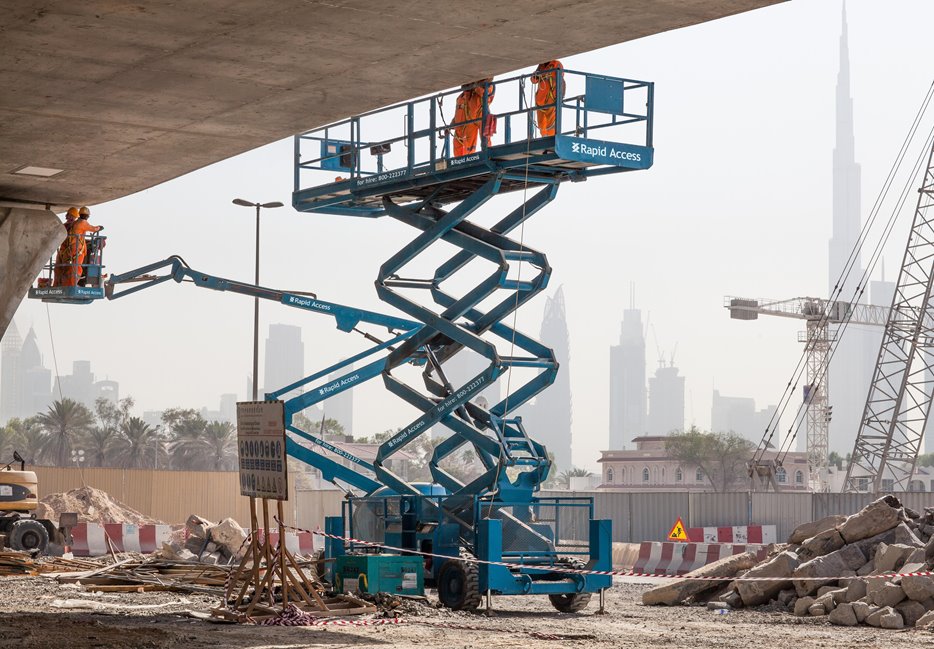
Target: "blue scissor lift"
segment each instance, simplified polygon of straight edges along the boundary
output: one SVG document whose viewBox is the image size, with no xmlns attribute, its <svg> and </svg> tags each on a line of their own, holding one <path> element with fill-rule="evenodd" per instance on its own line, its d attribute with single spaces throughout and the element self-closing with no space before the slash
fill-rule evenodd
<svg viewBox="0 0 934 649">
<path fill-rule="evenodd" d="M 548 594 L 558 610 L 576 611 L 611 583 L 609 576 L 562 573 L 560 567 L 611 568 L 611 522 L 594 519 L 592 499 L 544 498 L 536 495 L 551 466 L 545 448 L 529 434 L 514 411 L 551 385 L 559 368 L 552 350 L 511 326 L 513 312 L 545 288 L 552 271 L 544 254 L 509 235 L 554 199 L 561 182 L 649 168 L 653 159 L 652 130 L 653 84 L 567 70 L 557 78 L 559 99 L 552 105 L 534 106 L 532 74 L 496 81 L 494 102 L 484 101 L 481 117 L 472 122 L 480 129 L 477 151 L 452 158 L 452 137 L 467 123 L 452 124 L 458 89 L 359 115 L 295 137 L 294 208 L 300 211 L 362 217 L 388 216 L 418 230 L 417 236 L 380 266 L 375 285 L 380 298 L 422 325 L 389 353 L 381 372 L 386 388 L 422 413 L 382 445 L 371 468 L 382 488 L 346 502 L 343 516 L 327 520 L 329 533 L 440 556 L 425 563 L 444 603 L 453 608 L 476 608 L 483 594 Z M 439 424 L 451 431 L 431 457 L 432 488 L 411 484 L 388 467 L 393 455 Z M 464 385 L 451 385 L 443 366 L 458 354 L 481 355 L 485 368 Z M 466 448 L 472 450 L 483 466 L 481 475 L 465 483 L 443 468 L 443 460 Z M 521 201 L 490 227 L 476 219 L 478 209 L 509 192 L 522 192 Z M 432 259 L 428 249 L 442 241 L 457 250 L 427 275 L 406 277 L 404 269 Z M 487 409 L 473 399 L 503 374 L 514 370 L 508 395 Z M 544 135 L 537 130 L 537 110 L 555 108 L 555 134 Z M 404 381 L 400 368 L 416 357 L 424 362 L 419 385 Z M 330 540 L 328 555 L 368 551 L 368 546 Z M 586 215 L 568 216 L 569 227 L 587 227 Z M 465 552 L 481 560 L 479 565 L 458 559 Z M 485 265 L 480 277 L 470 274 Z"/>
</svg>

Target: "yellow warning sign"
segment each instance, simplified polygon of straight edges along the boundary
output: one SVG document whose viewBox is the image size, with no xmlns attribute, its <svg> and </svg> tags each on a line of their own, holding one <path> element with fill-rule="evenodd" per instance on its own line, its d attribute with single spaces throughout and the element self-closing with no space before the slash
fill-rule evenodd
<svg viewBox="0 0 934 649">
<path fill-rule="evenodd" d="M 683 541 L 687 543 L 688 539 L 685 526 L 680 515 L 668 534 L 668 540 L 675 541 Z"/>
</svg>

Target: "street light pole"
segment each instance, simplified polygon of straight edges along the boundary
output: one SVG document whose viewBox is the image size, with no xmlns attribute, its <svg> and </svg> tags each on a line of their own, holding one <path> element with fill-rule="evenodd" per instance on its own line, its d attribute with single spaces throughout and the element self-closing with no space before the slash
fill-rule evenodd
<svg viewBox="0 0 934 649">
<path fill-rule="evenodd" d="M 255 247 L 255 286 L 259 287 L 260 241 L 260 208 L 276 208 L 283 207 L 283 203 L 277 201 L 265 203 L 252 202 L 237 198 L 232 201 L 235 205 L 255 208 L 256 212 Z M 254 300 L 253 350 L 252 387 L 252 401 L 258 401 L 258 343 L 259 321 L 259 298 L 255 295 Z"/>
</svg>

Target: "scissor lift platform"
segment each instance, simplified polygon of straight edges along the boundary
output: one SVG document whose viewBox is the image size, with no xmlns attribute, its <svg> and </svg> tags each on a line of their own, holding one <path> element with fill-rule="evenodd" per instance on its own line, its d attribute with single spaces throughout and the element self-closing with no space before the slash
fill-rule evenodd
<svg viewBox="0 0 934 649">
<path fill-rule="evenodd" d="M 535 106 L 530 97 L 530 74 L 496 82 L 496 100 L 484 105 L 482 123 L 497 122 L 505 127 L 487 140 L 480 136 L 477 151 L 457 157 L 450 156 L 453 130 L 466 123 L 445 123 L 443 105 L 454 103 L 459 89 L 367 113 L 295 137 L 296 166 L 293 205 L 299 211 L 374 217 L 384 215 L 384 198 L 398 205 L 427 201 L 437 206 L 462 201 L 495 176 L 500 178 L 500 194 L 567 180 L 578 181 L 596 175 L 646 169 L 653 164 L 652 133 L 652 83 L 567 71 L 560 81 L 566 88 L 565 98 L 555 104 Z M 536 112 L 552 108 L 556 109 L 555 134 L 543 136 L 535 126 Z M 400 116 L 405 127 L 397 137 L 372 139 L 363 136 L 370 131 L 384 136 L 387 125 L 398 124 Z M 327 179 L 327 171 L 341 174 Z"/>
</svg>

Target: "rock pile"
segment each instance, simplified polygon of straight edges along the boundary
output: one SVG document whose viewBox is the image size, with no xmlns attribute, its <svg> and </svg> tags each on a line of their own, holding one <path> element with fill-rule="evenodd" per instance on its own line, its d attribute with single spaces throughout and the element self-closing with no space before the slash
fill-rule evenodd
<svg viewBox="0 0 934 649">
<path fill-rule="evenodd" d="M 218 524 L 193 514 L 187 519 L 185 527 L 187 539 L 164 544 L 156 554 L 162 558 L 179 561 L 197 561 L 213 565 L 226 565 L 237 559 L 241 558 L 245 550 L 244 542 L 247 537 L 246 531 L 232 518 L 226 518 Z"/>
<path fill-rule="evenodd" d="M 36 517 L 58 522 L 61 513 L 72 512 L 78 513 L 79 522 L 106 523 L 122 523 L 139 525 L 146 524 L 162 524 L 162 521 L 154 519 L 126 505 L 102 490 L 87 485 L 62 493 L 50 494 L 40 500 L 36 513 Z"/>
<path fill-rule="evenodd" d="M 903 506 L 898 499 L 890 495 L 877 500 L 850 517 L 833 516 L 799 526 L 785 544 L 774 546 L 768 557 L 757 564 L 753 553 L 732 556 L 694 571 L 689 576 L 747 577 L 768 578 L 761 581 L 735 581 L 725 586 L 723 581 L 684 580 L 665 584 L 643 593 L 643 604 L 674 604 L 707 603 L 712 607 L 733 609 L 771 604 L 780 606 L 797 616 L 826 616 L 831 624 L 853 626 L 862 623 L 881 628 L 934 627 L 934 576 L 871 578 L 879 574 L 929 572 L 934 566 L 934 506 L 919 513 Z"/>
</svg>

